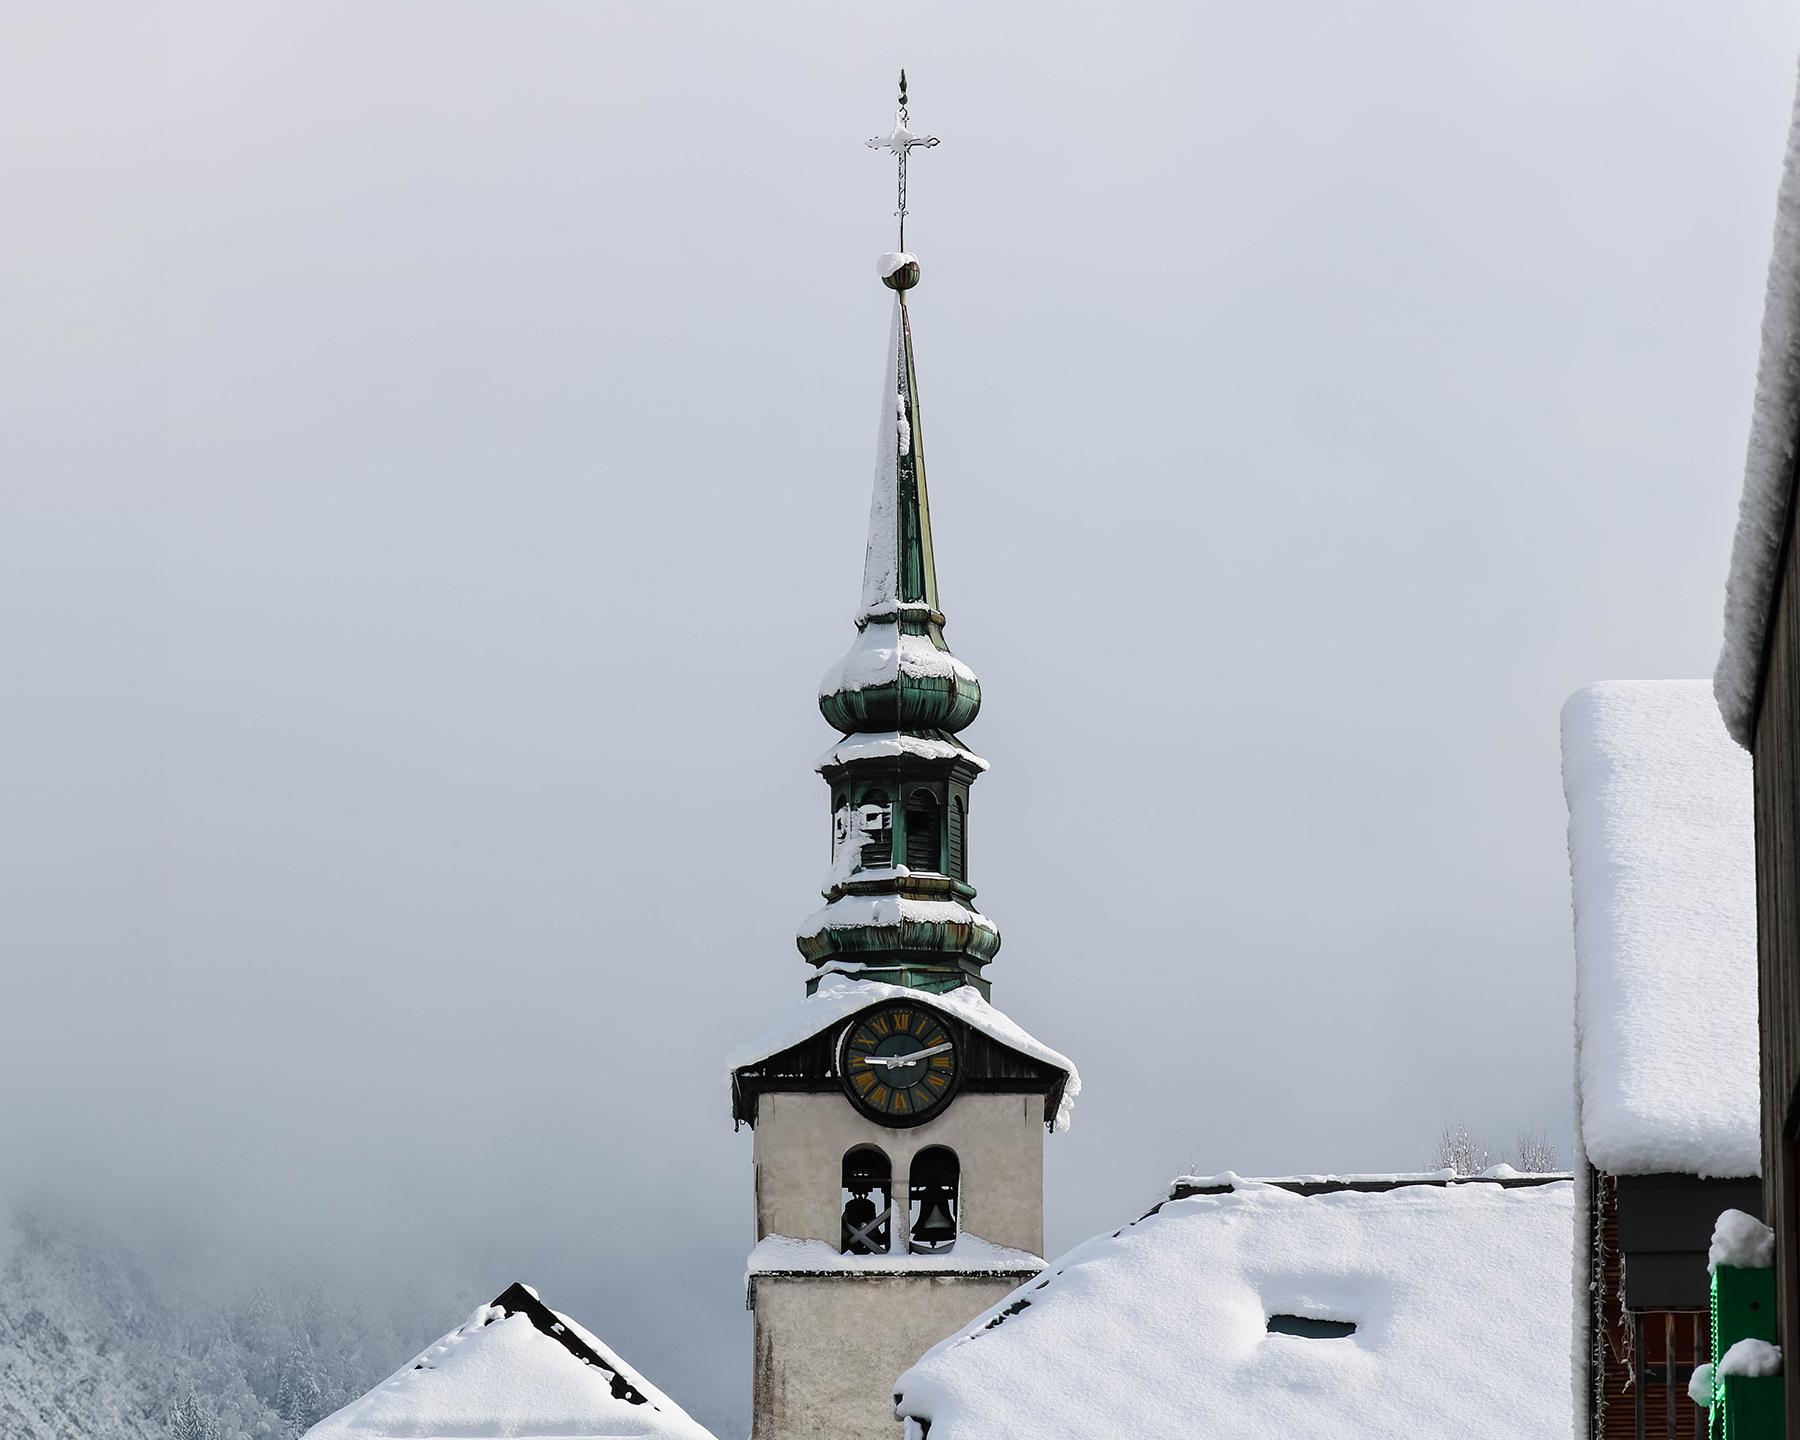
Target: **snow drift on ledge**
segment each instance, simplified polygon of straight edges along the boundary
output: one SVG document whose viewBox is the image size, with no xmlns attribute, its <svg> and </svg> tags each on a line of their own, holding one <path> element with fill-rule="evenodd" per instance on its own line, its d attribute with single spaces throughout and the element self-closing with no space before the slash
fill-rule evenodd
<svg viewBox="0 0 1800 1440">
<path fill-rule="evenodd" d="M 1702 1176 L 1753 1176 L 1760 1172 L 1755 898 L 1750 758 L 1727 737 L 1704 681 L 1656 681 L 1591 684 L 1570 697 L 1562 713 L 1564 791 L 1568 805 L 1576 964 L 1577 1124 L 1582 1148 L 1593 1164 L 1616 1175 L 1673 1171 Z"/>
<path fill-rule="evenodd" d="M 1796 431 L 1800 429 L 1800 96 L 1798 92 L 1778 195 L 1761 336 L 1761 346 L 1743 488 L 1726 589 L 1723 644 L 1713 680 L 1716 700 L 1730 734 L 1742 745 L 1750 745 L 1766 634 L 1794 475 Z"/>
<path fill-rule="evenodd" d="M 1077 1069 L 1067 1057 L 1043 1044 L 981 997 L 973 987 L 966 985 L 940 995 L 881 982 L 828 974 L 822 978 L 815 993 L 793 1004 L 753 1041 L 733 1052 L 727 1059 L 727 1079 L 730 1084 L 738 1070 L 756 1064 L 805 1041 L 867 1007 L 889 999 L 900 999 L 936 1008 L 1021 1053 L 1065 1072 L 1067 1078 L 1054 1124 L 1056 1131 L 1068 1130 L 1081 1083 Z"/>
<path fill-rule="evenodd" d="M 383 1383 L 314 1426 L 304 1440 L 435 1440 L 445 1436 L 468 1440 L 500 1440 L 504 1437 L 557 1437 L 561 1440 L 717 1440 L 714 1436 L 577 1323 L 560 1314 L 555 1318 L 610 1364 L 649 1402 L 641 1405 L 614 1396 L 608 1375 L 579 1359 L 555 1339 L 536 1329 L 528 1315 L 485 1305 Z"/>
<path fill-rule="evenodd" d="M 1721 1266 L 1749 1269 L 1771 1269 L 1775 1262 L 1775 1238 L 1773 1229 L 1754 1216 L 1735 1208 L 1722 1211 L 1715 1224 L 1708 1251 L 1707 1266 L 1709 1274 Z"/>
<path fill-rule="evenodd" d="M 1074 1249 L 928 1353 L 896 1383 L 901 1415 L 930 1421 L 932 1440 L 983 1440 L 996 1436 L 1066 1436 L 1094 1440 L 1247 1435 L 1359 1440 L 1382 1435 L 1454 1436 L 1468 1440 L 1564 1440 L 1571 1417 L 1569 1254 L 1573 1243 L 1572 1186 L 1566 1180 L 1522 1189 L 1491 1184 L 1405 1186 L 1382 1193 L 1345 1192 L 1309 1197 L 1241 1180 L 1230 1193 L 1166 1202 L 1153 1214 Z M 1339 1339 L 1270 1333 L 1269 1318 L 1279 1315 L 1351 1322 L 1356 1333 Z"/>
<path fill-rule="evenodd" d="M 751 1251 L 746 1262 L 746 1279 L 754 1275 L 797 1275 L 863 1273 L 886 1274 L 1036 1274 L 1044 1269 L 1044 1258 L 967 1233 L 959 1235 L 952 1251 L 931 1253 L 846 1254 L 822 1240 L 766 1235 Z"/>
</svg>

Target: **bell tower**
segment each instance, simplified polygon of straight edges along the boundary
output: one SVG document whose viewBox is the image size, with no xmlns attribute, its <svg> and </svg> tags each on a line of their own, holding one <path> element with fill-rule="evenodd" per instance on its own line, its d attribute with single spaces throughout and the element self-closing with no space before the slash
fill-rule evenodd
<svg viewBox="0 0 1800 1440">
<path fill-rule="evenodd" d="M 948 647 L 938 592 L 909 301 L 922 272 L 905 247 L 907 157 L 939 142 L 910 130 L 903 71 L 894 129 L 870 143 L 898 163 L 900 244 L 877 268 L 894 301 L 883 366 L 868 544 L 854 640 L 820 685 L 819 709 L 840 736 L 816 765 L 828 787 L 832 860 L 821 890 L 825 904 L 800 927 L 797 944 L 809 970 L 802 996 L 731 1060 L 733 1119 L 754 1129 L 756 1245 L 747 1265 L 747 1303 L 755 1315 L 754 1440 L 899 1440 L 891 1383 L 925 1351 L 1043 1269 L 1043 1138 L 1066 1125 L 1080 1082 L 1072 1064 L 991 1006 L 986 968 L 1001 947 L 998 927 L 977 909 L 969 877 L 971 789 L 988 764 L 960 740 L 982 705 L 979 679 Z"/>
</svg>

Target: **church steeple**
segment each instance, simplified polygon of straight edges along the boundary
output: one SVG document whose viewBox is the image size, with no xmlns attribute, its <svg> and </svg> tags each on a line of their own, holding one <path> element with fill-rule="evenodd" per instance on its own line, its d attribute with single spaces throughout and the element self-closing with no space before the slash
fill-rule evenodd
<svg viewBox="0 0 1800 1440">
<path fill-rule="evenodd" d="M 943 639 L 909 305 L 920 274 L 904 237 L 907 155 L 937 143 L 910 130 L 903 77 L 894 131 L 872 143 L 898 161 L 900 240 L 878 269 L 894 300 L 882 370 L 875 476 L 862 593 L 849 653 L 825 676 L 818 703 L 840 735 L 816 766 L 829 786 L 832 846 L 822 908 L 801 926 L 797 943 L 811 970 L 806 996 L 731 1060 L 733 1121 L 754 1127 L 756 1246 L 747 1265 L 747 1302 L 755 1316 L 752 1440 L 894 1440 L 891 1379 L 935 1343 L 1042 1271 L 1042 1126 L 1061 1129 L 1080 1083 L 1073 1066 L 989 1005 L 984 969 L 1000 947 L 999 931 L 977 908 L 969 873 L 970 790 L 987 765 L 958 739 L 980 710 L 980 684 Z"/>
<path fill-rule="evenodd" d="M 974 672 L 951 652 L 939 602 L 908 294 L 920 283 L 920 264 L 903 250 L 881 257 L 879 276 L 895 296 L 879 409 L 875 476 L 857 634 L 845 656 L 823 677 L 819 702 L 822 714 L 845 737 L 818 764 L 832 791 L 833 862 L 824 892 L 828 904 L 801 928 L 801 954 L 817 967 L 936 991 L 973 983 L 986 995 L 981 969 L 1000 947 L 999 931 L 972 905 L 975 892 L 967 878 L 969 787 L 987 764 L 954 739 L 979 713 L 982 689 Z M 907 155 L 939 143 L 909 130 L 903 72 L 895 130 L 869 144 L 893 152 L 898 164 L 900 237 L 904 246 Z"/>
</svg>

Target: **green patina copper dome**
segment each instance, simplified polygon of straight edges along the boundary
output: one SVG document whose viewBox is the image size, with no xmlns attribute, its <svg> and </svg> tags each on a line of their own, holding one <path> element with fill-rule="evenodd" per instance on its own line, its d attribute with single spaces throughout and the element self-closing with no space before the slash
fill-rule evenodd
<svg viewBox="0 0 1800 1440">
<path fill-rule="evenodd" d="M 842 732 L 883 732 L 893 730 L 936 730 L 957 733 L 975 719 L 981 704 L 980 682 L 972 670 L 952 654 L 943 639 L 939 621 L 879 620 L 866 618 L 860 623 L 858 637 L 846 655 L 826 676 L 821 685 L 820 709 L 827 721 Z"/>
</svg>

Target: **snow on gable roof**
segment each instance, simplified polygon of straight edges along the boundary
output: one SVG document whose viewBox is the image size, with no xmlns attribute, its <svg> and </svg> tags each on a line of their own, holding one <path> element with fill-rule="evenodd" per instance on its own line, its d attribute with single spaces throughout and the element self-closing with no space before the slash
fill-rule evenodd
<svg viewBox="0 0 1800 1440">
<path fill-rule="evenodd" d="M 716 1440 L 710 1433 L 575 1322 L 544 1307 L 526 1287 L 515 1285 L 368 1393 L 313 1426 L 303 1440 L 415 1440 L 453 1436 L 473 1440 L 555 1436 L 563 1440 Z"/>
<path fill-rule="evenodd" d="M 820 980 L 817 990 L 780 1015 L 757 1039 L 733 1052 L 727 1060 L 728 1078 L 736 1091 L 736 1073 L 800 1044 L 866 1008 L 887 999 L 901 999 L 929 1006 L 953 1017 L 997 1041 L 1066 1074 L 1053 1126 L 1058 1131 L 1069 1129 L 1073 1105 L 1080 1091 L 1080 1077 L 1072 1061 L 1039 1041 L 981 997 L 978 991 L 966 985 L 943 994 L 829 973 Z"/>
<path fill-rule="evenodd" d="M 1717 702 L 1732 737 L 1748 747 L 1752 740 L 1768 622 L 1794 479 L 1797 437 L 1800 433 L 1800 97 L 1798 93 L 1778 196 L 1761 336 L 1761 347 L 1743 489 L 1726 590 L 1723 645 L 1713 680 Z"/>
<path fill-rule="evenodd" d="M 1755 900 L 1751 763 L 1725 731 L 1703 681 L 1665 681 L 1592 684 L 1571 697 L 1562 712 L 1563 775 L 1568 811 L 1576 961 L 1577 1131 L 1585 1155 L 1599 1168 L 1618 1174 L 1678 1172 L 1703 1176 L 1753 1176 L 1760 1172 Z"/>
<path fill-rule="evenodd" d="M 1047 1277 L 1021 1287 L 926 1355 L 896 1383 L 899 1414 L 930 1423 L 931 1440 L 965 1440 L 996 1435 L 1067 1435 L 1092 1440 L 1148 1436 L 1295 1435 L 1314 1440 L 1362 1440 L 1377 1434 L 1454 1435 L 1476 1440 L 1566 1436 L 1571 1422 L 1569 1261 L 1573 1242 L 1572 1184 L 1564 1180 L 1517 1189 L 1499 1184 L 1419 1185 L 1303 1196 L 1275 1186 L 1236 1180 L 1229 1191 L 1169 1201 L 1120 1231 L 1096 1237 L 1054 1262 Z"/>
</svg>

